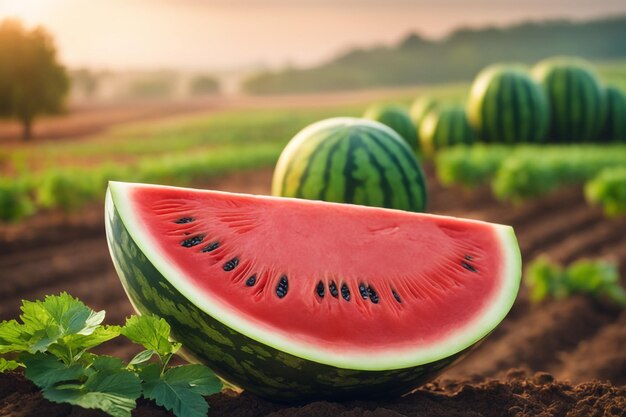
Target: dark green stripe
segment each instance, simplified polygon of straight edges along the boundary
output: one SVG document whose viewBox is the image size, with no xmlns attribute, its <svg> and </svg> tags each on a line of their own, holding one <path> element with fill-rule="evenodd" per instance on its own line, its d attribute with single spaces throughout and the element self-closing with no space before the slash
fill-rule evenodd
<svg viewBox="0 0 626 417">
<path fill-rule="evenodd" d="M 302 175 L 300 176 L 300 180 L 297 188 L 296 197 L 299 198 L 304 198 L 303 193 L 304 186 L 310 174 L 311 170 L 315 164 L 315 160 L 322 152 L 325 147 L 330 146 L 336 140 L 340 142 L 337 138 L 342 132 L 340 130 L 330 137 L 326 139 L 321 140 L 321 143 L 318 144 L 310 155 L 304 171 Z M 285 187 L 287 175 L 285 175 L 284 182 L 283 192 L 285 191 Z M 298 158 L 294 157 L 293 162 Z M 299 160 L 298 163 L 302 163 Z"/>
<path fill-rule="evenodd" d="M 362 180 L 359 180 L 353 177 L 352 172 L 357 168 L 354 159 L 354 152 L 357 147 L 356 133 L 353 128 L 348 135 L 348 147 L 346 159 L 343 171 L 343 173 L 345 180 L 345 184 L 343 201 L 347 203 L 353 203 L 355 190 L 358 186 L 362 185 Z"/>
<path fill-rule="evenodd" d="M 520 102 L 521 98 L 517 91 L 522 87 L 519 84 L 523 82 L 523 81 L 519 79 L 517 75 L 509 77 L 511 78 L 511 99 L 510 103 L 511 115 L 511 124 L 507 130 L 511 137 L 511 141 L 516 142 L 521 141 L 520 132 Z"/>
<path fill-rule="evenodd" d="M 497 99 L 497 103 L 498 111 L 493 115 L 497 115 L 495 136 L 494 140 L 501 141 L 509 141 L 505 133 L 506 126 L 505 125 L 505 118 L 507 106 L 506 105 L 507 101 L 506 100 L 509 93 L 509 82 L 508 77 L 502 79 L 501 87 L 498 92 Z"/>
<path fill-rule="evenodd" d="M 587 78 L 586 74 L 583 73 L 575 78 L 575 95 L 576 99 L 574 103 L 574 109 L 578 111 L 573 114 L 577 114 L 580 121 L 578 128 L 572 134 L 574 139 L 581 139 L 585 140 L 589 137 L 589 133 L 593 130 L 594 121 L 592 120 L 594 116 L 593 111 L 587 111 L 587 105 L 594 101 L 593 91 L 587 91 L 590 85 Z"/>
<path fill-rule="evenodd" d="M 573 98 L 573 90 L 574 84 L 572 71 L 568 69 L 564 70 L 565 75 L 565 83 L 566 85 L 565 90 L 564 97 L 565 117 L 564 123 L 561 127 L 561 131 L 564 136 L 561 138 L 567 141 L 571 141 L 571 132 L 573 125 L 573 100 L 575 96 Z"/>
<path fill-rule="evenodd" d="M 413 198 L 413 194 L 410 186 L 407 188 L 409 193 L 409 203 L 412 210 L 420 211 L 425 210 L 427 203 L 427 192 L 424 174 L 416 158 L 408 146 L 404 143 L 393 140 L 389 142 L 402 156 L 406 162 L 408 162 L 413 171 L 416 175 L 414 184 L 418 189 L 420 194 L 420 198 L 417 202 Z M 410 184 L 407 176 L 407 183 L 404 182 L 404 169 L 402 164 L 400 162 L 399 166 L 401 169 L 400 171 L 403 176 L 403 184 Z M 371 136 L 374 140 L 380 144 L 378 139 L 374 138 L 372 134 Z M 391 153 L 395 159 L 396 158 L 396 154 Z"/>
<path fill-rule="evenodd" d="M 539 140 L 538 129 L 535 115 L 540 108 L 539 99 L 536 95 L 535 89 L 531 80 L 524 79 L 520 85 L 520 86 L 523 91 L 526 98 L 525 102 L 527 107 L 526 120 L 523 121 L 525 128 L 524 132 L 520 135 L 522 140 L 526 141 L 535 142 Z"/>
<path fill-rule="evenodd" d="M 322 176 L 323 180 L 322 182 L 323 186 L 318 196 L 320 200 L 326 200 L 327 191 L 330 184 L 330 180 L 332 160 L 334 155 L 340 148 L 343 142 L 345 135 L 349 134 L 349 130 L 345 129 L 341 138 L 337 139 L 330 149 L 327 157 L 324 163 L 325 163 L 324 171 Z M 300 191 L 303 187 L 304 182 L 301 182 Z"/>
<path fill-rule="evenodd" d="M 393 152 L 374 134 L 368 134 L 369 137 L 397 167 L 400 174 L 403 187 L 406 193 L 410 209 L 415 210 L 420 209 L 416 201 L 410 182 L 408 174 L 405 170 L 403 165 L 397 155 Z M 398 143 L 394 140 L 390 140 L 389 143 L 393 143 L 395 145 L 399 145 L 399 149 L 404 149 L 403 144 Z M 421 173 L 417 164 L 412 164 L 414 168 L 417 167 L 419 173 Z M 406 158 L 410 161 L 410 158 Z M 393 191 L 397 193 L 397 190 Z"/>
<path fill-rule="evenodd" d="M 386 170 L 380 162 L 376 159 L 375 155 L 370 148 L 364 145 L 363 141 L 359 136 L 358 140 L 360 148 L 364 150 L 368 156 L 369 161 L 371 165 L 375 168 L 378 173 L 380 181 L 380 188 L 383 193 L 383 206 L 387 208 L 393 208 L 393 203 L 392 199 L 393 197 L 393 190 L 391 184 L 388 179 L 386 175 Z M 369 193 L 366 192 L 366 196 L 367 196 L 369 200 Z"/>
</svg>

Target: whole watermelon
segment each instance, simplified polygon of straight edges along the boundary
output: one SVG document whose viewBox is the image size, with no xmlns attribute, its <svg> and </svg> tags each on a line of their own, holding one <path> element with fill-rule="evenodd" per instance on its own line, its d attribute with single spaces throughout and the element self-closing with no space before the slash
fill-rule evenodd
<svg viewBox="0 0 626 417">
<path fill-rule="evenodd" d="M 487 142 L 502 142 L 506 143 L 529 142 L 539 142 L 544 140 L 547 133 L 549 120 L 549 108 L 546 92 L 523 68 L 515 66 L 496 65 L 488 67 L 479 73 L 472 85 L 467 105 L 468 116 L 470 123 L 476 131 L 479 140 Z"/>
<path fill-rule="evenodd" d="M 409 113 L 412 120 L 415 125 L 419 131 L 419 126 L 428 113 L 435 109 L 438 105 L 437 101 L 433 97 L 427 96 L 422 96 L 414 101 L 410 109 Z"/>
<path fill-rule="evenodd" d="M 604 126 L 602 137 L 609 141 L 626 141 L 626 94 L 621 90 L 615 87 L 609 86 L 606 90 L 607 114 Z"/>
<path fill-rule="evenodd" d="M 417 212 L 425 211 L 427 198 L 426 187 L 423 171 L 412 150 L 395 131 L 379 122 L 355 118 L 332 118 L 312 124 L 301 131 L 293 138 L 282 152 L 274 172 L 272 190 L 272 195 L 391 208 Z"/>
<path fill-rule="evenodd" d="M 475 135 L 468 121 L 465 109 L 459 105 L 448 105 L 432 111 L 423 120 L 420 127 L 420 134 L 421 146 L 425 153 L 431 155 L 437 150 L 446 147 L 458 144 L 469 144 L 474 142 Z"/>
<path fill-rule="evenodd" d="M 604 123 L 606 106 L 604 89 L 591 65 L 582 59 L 558 57 L 539 62 L 532 70 L 534 76 L 546 89 L 551 110 L 551 119 L 548 137 L 550 141 L 561 142 L 571 142 L 594 141 L 598 139 Z"/>
<path fill-rule="evenodd" d="M 368 108 L 364 114 L 364 118 L 377 121 L 389 127 L 395 131 L 406 141 L 408 145 L 414 148 L 418 146 L 417 135 L 416 129 L 408 113 L 403 106 L 395 105 L 373 105 Z"/>
</svg>

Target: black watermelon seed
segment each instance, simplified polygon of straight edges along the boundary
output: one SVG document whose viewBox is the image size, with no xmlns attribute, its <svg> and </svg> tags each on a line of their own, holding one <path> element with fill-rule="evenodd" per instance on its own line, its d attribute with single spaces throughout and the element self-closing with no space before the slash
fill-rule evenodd
<svg viewBox="0 0 626 417">
<path fill-rule="evenodd" d="M 199 244 L 203 241 L 204 237 L 204 235 L 198 235 L 191 238 L 186 239 L 181 242 L 181 246 L 186 247 L 188 248 L 193 247 Z"/>
<path fill-rule="evenodd" d="M 223 266 L 223 270 L 229 272 L 227 271 L 232 271 L 238 264 L 239 263 L 239 259 L 235 257 L 235 258 L 232 259 L 226 262 Z"/>
<path fill-rule="evenodd" d="M 359 291 L 361 296 L 365 301 L 368 297 L 368 291 L 366 287 L 363 283 L 360 283 L 359 286 Z"/>
<path fill-rule="evenodd" d="M 473 259 L 474 258 L 470 255 L 466 254 L 464 257 L 464 259 L 468 261 L 472 261 Z"/>
<path fill-rule="evenodd" d="M 325 294 L 325 290 L 324 285 L 322 281 L 320 281 L 317 286 L 316 289 L 317 295 L 322 298 L 323 298 Z"/>
<path fill-rule="evenodd" d="M 341 288 L 341 292 L 342 296 L 346 301 L 350 301 L 350 293 L 349 289 L 346 284 L 343 284 Z"/>
<path fill-rule="evenodd" d="M 392 288 L 392 293 L 394 297 L 398 303 L 402 303 L 401 299 L 397 292 L 393 289 Z"/>
<path fill-rule="evenodd" d="M 475 272 L 474 273 L 478 272 L 476 268 L 470 264 L 466 262 L 462 261 L 461 264 L 463 267 L 471 272 Z"/>
<path fill-rule="evenodd" d="M 189 223 L 194 221 L 195 219 L 191 217 L 182 217 L 182 218 L 175 220 L 174 223 L 179 224 L 184 224 Z"/>
<path fill-rule="evenodd" d="M 337 298 L 338 296 L 338 292 L 337 287 L 334 281 L 331 281 L 329 285 L 329 291 L 334 298 Z"/>
<path fill-rule="evenodd" d="M 283 275 L 280 279 L 280 280 L 276 288 L 276 295 L 280 298 L 281 298 L 285 297 L 288 291 L 288 279 L 286 275 Z"/>
<path fill-rule="evenodd" d="M 219 246 L 219 242 L 216 241 L 209 244 L 202 249 L 202 252 L 210 252 L 218 248 Z"/>
<path fill-rule="evenodd" d="M 379 298 L 378 295 L 372 287 L 367 287 L 367 292 L 372 303 L 376 304 L 379 302 Z"/>
<path fill-rule="evenodd" d="M 246 285 L 251 287 L 252 286 L 256 283 L 256 275 L 251 275 L 246 281 Z"/>
</svg>

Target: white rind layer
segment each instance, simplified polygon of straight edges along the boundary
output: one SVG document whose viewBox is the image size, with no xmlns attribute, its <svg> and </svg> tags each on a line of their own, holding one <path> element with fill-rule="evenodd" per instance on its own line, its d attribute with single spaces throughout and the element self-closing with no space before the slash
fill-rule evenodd
<svg viewBox="0 0 626 417">
<path fill-rule="evenodd" d="M 147 258 L 164 277 L 191 302 L 210 316 L 236 331 L 259 342 L 301 358 L 328 365 L 346 369 L 375 371 L 408 368 L 436 361 L 458 353 L 471 346 L 485 337 L 502 321 L 512 306 L 519 288 L 521 276 L 521 257 L 518 244 L 512 227 L 495 224 L 490 224 L 501 244 L 503 252 L 502 283 L 492 300 L 486 300 L 486 308 L 462 328 L 430 345 L 412 348 L 388 349 L 377 351 L 369 350 L 341 351 L 326 347 L 295 340 L 293 335 L 284 333 L 279 329 L 269 332 L 266 327 L 262 327 L 245 319 L 230 307 L 223 304 L 219 298 L 198 289 L 177 266 L 165 261 L 166 256 L 159 256 L 157 246 L 137 215 L 131 200 L 131 191 L 138 188 L 149 187 L 166 188 L 156 185 L 110 182 L 107 197 L 107 210 L 117 210 L 129 234 Z M 273 199 L 282 199 L 279 197 L 263 197 L 254 198 Z M 473 220 L 461 220 L 463 221 L 485 223 Z"/>
</svg>

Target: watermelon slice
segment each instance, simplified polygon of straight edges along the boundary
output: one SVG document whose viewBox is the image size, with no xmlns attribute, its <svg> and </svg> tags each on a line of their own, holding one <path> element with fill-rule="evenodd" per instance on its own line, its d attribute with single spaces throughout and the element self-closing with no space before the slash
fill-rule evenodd
<svg viewBox="0 0 626 417">
<path fill-rule="evenodd" d="M 521 270 L 519 247 L 511 227 L 455 218 L 377 208 L 285 198 L 257 196 L 150 185 L 112 182 L 106 197 L 107 237 L 116 269 L 137 312 L 157 314 L 167 320 L 190 358 L 206 363 L 225 379 L 262 396 L 285 401 L 318 398 L 357 398 L 404 393 L 434 376 L 490 333 L 509 311 L 518 292 Z"/>
</svg>

